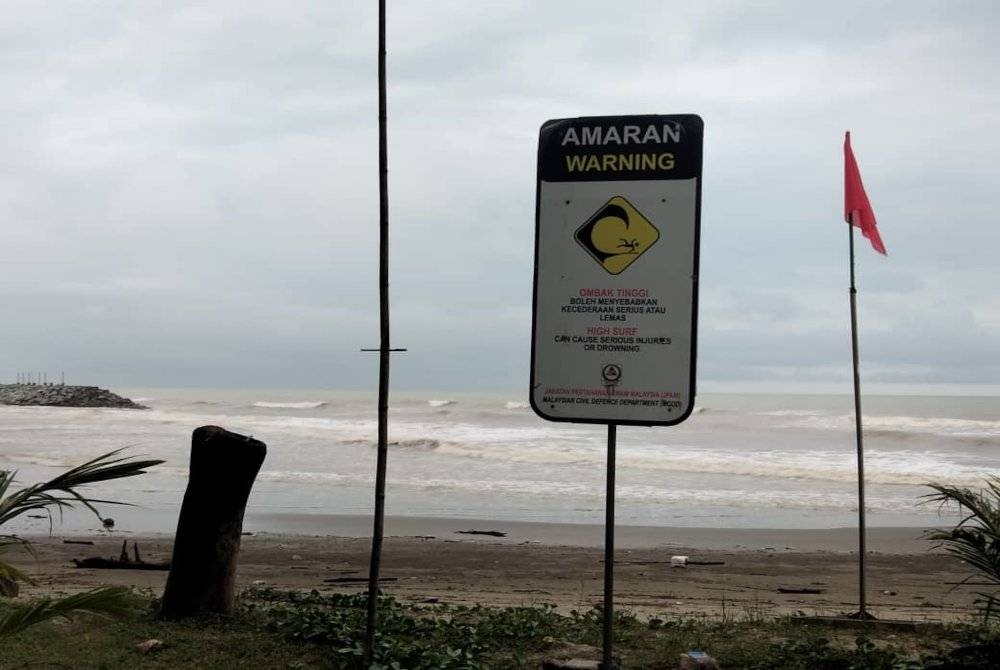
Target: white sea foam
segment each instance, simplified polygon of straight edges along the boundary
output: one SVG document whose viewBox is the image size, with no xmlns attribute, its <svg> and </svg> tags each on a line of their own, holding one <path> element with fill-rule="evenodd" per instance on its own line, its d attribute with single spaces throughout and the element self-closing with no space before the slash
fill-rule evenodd
<svg viewBox="0 0 1000 670">
<path fill-rule="evenodd" d="M 19 463 L 52 467 L 71 467 L 78 464 L 73 462 L 73 459 L 56 454 L 38 455 L 32 454 L 12 453 L 10 454 L 2 454 L 2 459 L 15 463 Z"/>
<path fill-rule="evenodd" d="M 867 428 L 891 431 L 918 433 L 928 433 L 945 436 L 994 437 L 1000 437 L 1000 421 L 977 420 L 950 418 L 932 418 L 905 416 L 876 416 L 864 418 L 865 424 Z"/>
<path fill-rule="evenodd" d="M 826 413 L 820 410 L 809 410 L 787 409 L 761 412 L 759 414 L 763 416 L 788 417 L 811 417 L 822 416 Z"/>
<path fill-rule="evenodd" d="M 102 496 L 155 506 L 181 504 L 192 428 L 209 423 L 263 439 L 269 451 L 255 493 L 255 505 L 274 508 L 366 509 L 373 471 L 377 425 L 368 395 L 331 392 L 329 407 L 301 400 L 307 394 L 287 395 L 265 391 L 181 391 L 161 396 L 152 410 L 137 412 L 84 409 L 0 407 L 0 469 L 18 469 L 22 480 L 48 475 L 46 468 L 69 468 L 120 446 L 138 445 L 129 451 L 168 460 L 141 478 L 108 483 Z M 698 510 L 723 510 L 715 516 L 735 525 L 802 518 L 800 523 L 851 524 L 856 480 L 853 421 L 841 397 L 810 399 L 806 410 L 800 398 L 769 408 L 769 398 L 711 396 L 695 409 L 698 418 L 671 429 L 622 428 L 618 438 L 618 491 L 622 518 L 653 524 L 682 515 L 700 519 Z M 395 398 L 390 421 L 390 482 L 397 505 L 411 514 L 577 520 L 577 510 L 601 510 L 606 453 L 605 432 L 601 426 L 547 423 L 537 418 L 516 395 L 468 394 L 428 402 L 425 396 Z M 872 510 L 892 512 L 904 523 L 921 524 L 936 511 L 916 506 L 928 480 L 978 487 L 983 473 L 999 471 L 1000 400 L 880 399 L 880 415 L 866 415 L 868 503 Z"/>
<path fill-rule="evenodd" d="M 314 409 L 326 406 L 327 402 L 321 401 L 281 402 L 258 401 L 251 404 L 255 407 L 269 409 Z"/>
<path fill-rule="evenodd" d="M 863 420 L 864 429 L 870 433 L 899 438 L 918 437 L 968 438 L 988 441 L 1000 440 L 1000 421 L 932 417 L 864 415 Z M 784 414 L 773 413 L 773 415 L 797 420 L 787 426 L 823 430 L 846 431 L 854 429 L 855 421 L 853 414 L 829 415 L 819 412 L 808 413 L 804 412 L 789 412 Z"/>
<path fill-rule="evenodd" d="M 838 492 L 774 490 L 749 491 L 732 489 L 704 490 L 671 483 L 662 485 L 622 484 L 617 487 L 616 497 L 621 503 L 657 506 L 666 512 L 680 508 L 732 508 L 736 509 L 777 508 L 789 510 L 819 510 L 851 512 L 856 510 L 856 499 L 850 489 Z M 557 501 L 574 500 L 598 506 L 603 500 L 603 492 L 588 483 L 555 479 L 493 479 L 486 481 L 444 477 L 396 477 L 389 477 L 388 484 L 393 490 L 421 491 L 433 495 L 471 495 L 536 501 Z M 263 473 L 258 477 L 267 482 L 339 487 L 368 487 L 372 481 L 371 474 L 349 475 L 327 472 L 272 471 Z M 874 512 L 892 512 L 910 502 L 904 497 L 869 501 L 868 508 Z"/>
<path fill-rule="evenodd" d="M 369 482 L 371 478 L 363 477 L 352 477 L 338 473 L 277 470 L 262 470 L 258 475 L 258 479 L 270 482 L 305 483 L 332 484 L 337 485 L 352 484 L 363 485 Z"/>
</svg>

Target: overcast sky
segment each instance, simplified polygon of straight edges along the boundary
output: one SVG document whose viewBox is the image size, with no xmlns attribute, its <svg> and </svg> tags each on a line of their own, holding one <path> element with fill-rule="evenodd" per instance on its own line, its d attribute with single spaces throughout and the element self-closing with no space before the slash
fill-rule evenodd
<svg viewBox="0 0 1000 670">
<path fill-rule="evenodd" d="M 545 119 L 602 114 L 697 113 L 705 119 L 699 370 L 701 389 L 850 388 L 847 228 L 842 219 L 842 138 L 848 128 L 889 256 L 880 257 L 858 238 L 862 376 L 870 384 L 1000 385 L 1000 251 L 999 5 L 992 2 L 790 2 L 389 1 L 389 92 L 393 344 L 411 350 L 394 358 L 393 386 L 400 389 L 527 389 L 537 133 Z M 0 265 L 0 379 L 11 381 L 17 370 L 66 371 L 70 381 L 116 386 L 374 388 L 376 359 L 357 350 L 378 345 L 376 2 L 10 2 L 0 28 Z"/>
</svg>

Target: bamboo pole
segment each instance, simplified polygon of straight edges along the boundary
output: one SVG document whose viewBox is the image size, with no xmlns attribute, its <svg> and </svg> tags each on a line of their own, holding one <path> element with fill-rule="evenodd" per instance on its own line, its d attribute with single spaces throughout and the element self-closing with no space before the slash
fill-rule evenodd
<svg viewBox="0 0 1000 670">
<path fill-rule="evenodd" d="M 379 256 L 380 339 L 379 360 L 377 451 L 373 531 L 369 572 L 366 626 L 365 667 L 370 667 L 373 661 L 377 623 L 378 586 L 384 529 L 385 495 L 385 484 L 387 465 L 387 426 L 390 350 L 388 244 L 387 126 L 386 67 L 385 0 L 379 0 L 378 35 L 378 86 L 379 152 L 379 186 L 380 200 L 379 231 L 380 235 Z"/>
</svg>

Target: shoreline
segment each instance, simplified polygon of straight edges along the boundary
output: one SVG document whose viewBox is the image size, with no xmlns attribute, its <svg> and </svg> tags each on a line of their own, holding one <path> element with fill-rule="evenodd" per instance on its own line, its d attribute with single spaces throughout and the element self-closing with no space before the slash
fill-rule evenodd
<svg viewBox="0 0 1000 670">
<path fill-rule="evenodd" d="M 758 528 L 734 528 L 615 525 L 615 547 L 623 549 L 651 549 L 659 547 L 678 547 L 712 550 L 765 550 L 822 551 L 836 553 L 851 553 L 857 550 L 858 530 L 851 527 L 806 529 Z M 461 538 L 457 531 L 486 530 L 505 532 L 507 537 L 491 539 L 504 544 L 530 543 L 548 546 L 583 547 L 604 547 L 604 524 L 589 524 L 454 518 L 386 516 L 385 537 L 444 536 Z M 243 529 L 263 535 L 333 536 L 355 538 L 371 538 L 372 517 L 362 515 L 280 514 L 249 514 Z M 869 553 L 913 554 L 927 551 L 932 543 L 920 539 L 925 527 L 869 527 L 866 538 Z M 280 525 L 281 531 L 268 530 Z"/>
<path fill-rule="evenodd" d="M 858 544 L 857 527 L 809 528 L 734 528 L 626 525 L 615 525 L 615 548 L 628 549 L 681 548 L 720 551 L 756 551 L 856 553 Z M 498 520 L 491 519 L 403 516 L 386 516 L 384 534 L 386 538 L 433 538 L 466 539 L 484 536 L 459 534 L 459 530 L 502 531 L 505 537 L 491 537 L 491 541 L 501 544 L 533 544 L 556 547 L 602 548 L 604 541 L 604 524 Z M 247 513 L 243 526 L 244 531 L 261 537 L 294 537 L 366 539 L 372 536 L 372 519 L 371 515 L 343 514 Z M 926 553 L 933 544 L 920 538 L 928 526 L 872 526 L 867 529 L 866 544 L 869 554 L 907 555 Z M 50 537 L 107 537 L 107 533 L 85 524 L 69 523 L 62 527 L 56 525 L 49 534 L 47 520 L 38 519 L 27 527 L 17 529 L 18 535 L 35 540 Z M 122 538 L 139 537 L 171 541 L 173 530 L 130 530 L 128 526 L 120 524 L 111 536 Z M 176 515 L 170 513 L 170 518 L 153 525 L 161 529 L 176 525 Z"/>
<path fill-rule="evenodd" d="M 665 535 L 629 529 L 619 535 L 624 539 L 635 533 L 653 546 L 617 543 L 615 558 L 616 605 L 642 616 L 768 617 L 792 614 L 841 615 L 857 610 L 857 556 L 833 549 L 844 532 L 808 531 L 776 536 L 772 530 L 745 530 L 737 537 L 717 529 L 681 529 L 669 543 L 658 543 Z M 552 528 L 546 524 L 483 524 L 464 520 L 423 524 L 419 519 L 388 525 L 383 552 L 383 590 L 389 595 L 414 603 L 479 604 L 496 607 L 550 604 L 565 612 L 589 609 L 601 602 L 603 587 L 603 549 L 598 543 L 582 544 L 594 528 Z M 868 601 L 878 618 L 952 622 L 975 614 L 975 587 L 955 587 L 971 570 L 950 556 L 925 550 L 912 553 L 911 529 L 872 529 L 869 539 L 878 547 L 868 555 Z M 370 552 L 369 537 L 250 533 L 243 537 L 237 575 L 238 588 L 265 587 L 331 593 L 363 592 Z M 159 596 L 166 580 L 166 571 L 104 570 L 75 568 L 72 558 L 117 556 L 125 540 L 131 553 L 138 542 L 144 561 L 170 561 L 173 536 L 115 532 L 31 537 L 37 556 L 10 552 L 6 558 L 37 581 L 22 589 L 22 597 L 75 592 L 107 584 L 130 586 Z M 576 531 L 571 539 L 554 532 L 550 543 L 532 540 L 530 531 Z M 507 537 L 457 534 L 455 530 L 508 530 Z M 671 567 L 671 556 L 686 555 L 694 562 L 683 568 Z M 771 540 L 797 541 L 799 546 L 784 544 L 760 546 Z M 558 544 L 563 539 L 580 540 L 575 544 Z M 64 538 L 93 544 L 63 543 Z"/>
</svg>

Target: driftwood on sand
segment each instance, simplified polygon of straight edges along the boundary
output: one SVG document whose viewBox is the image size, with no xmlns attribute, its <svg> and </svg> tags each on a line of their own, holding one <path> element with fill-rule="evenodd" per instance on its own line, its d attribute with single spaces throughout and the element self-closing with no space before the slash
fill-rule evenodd
<svg viewBox="0 0 1000 670">
<path fill-rule="evenodd" d="M 72 559 L 77 568 L 100 569 L 152 570 L 169 570 L 170 562 L 147 562 L 142 559 L 138 543 L 133 543 L 134 558 L 130 558 L 127 549 L 127 540 L 124 540 L 119 558 L 92 557 L 80 559 Z M 81 544 L 84 542 L 75 542 Z"/>
<path fill-rule="evenodd" d="M 491 530 L 480 530 L 470 529 L 472 530 L 454 531 L 458 534 L 480 535 L 498 537 L 506 537 L 507 533 L 499 531 Z"/>
</svg>

